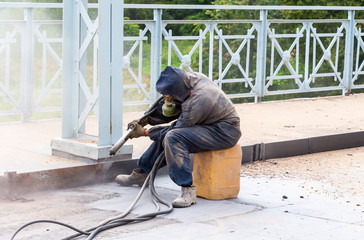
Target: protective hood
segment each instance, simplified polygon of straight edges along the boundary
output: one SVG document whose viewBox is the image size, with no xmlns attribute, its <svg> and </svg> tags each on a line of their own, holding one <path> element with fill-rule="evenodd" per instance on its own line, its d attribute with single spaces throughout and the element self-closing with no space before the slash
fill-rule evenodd
<svg viewBox="0 0 364 240">
<path fill-rule="evenodd" d="M 191 90 L 186 84 L 185 80 L 187 79 L 187 75 L 185 71 L 176 67 L 172 66 L 167 66 L 161 73 L 161 74 L 156 84 L 156 89 L 160 94 L 173 96 L 174 98 L 180 102 L 184 102 L 184 101 L 190 94 Z"/>
</svg>

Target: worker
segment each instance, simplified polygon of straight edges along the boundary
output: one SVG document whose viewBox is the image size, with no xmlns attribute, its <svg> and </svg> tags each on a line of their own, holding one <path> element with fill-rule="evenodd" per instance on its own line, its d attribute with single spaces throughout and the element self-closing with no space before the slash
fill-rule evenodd
<svg viewBox="0 0 364 240">
<path fill-rule="evenodd" d="M 181 186 L 181 194 L 172 203 L 173 207 L 188 207 L 196 203 L 196 190 L 193 185 L 192 172 L 190 166 L 190 153 L 195 153 L 212 150 L 219 150 L 233 147 L 238 141 L 241 135 L 240 126 L 240 120 L 232 102 L 218 86 L 206 76 L 200 73 L 188 72 L 176 67 L 168 66 L 162 72 L 156 84 L 156 89 L 164 98 L 160 103 L 155 112 L 139 124 L 137 124 L 137 119 L 130 123 L 136 125 L 129 138 L 136 138 L 144 136 L 148 136 L 153 142 L 150 146 L 142 155 L 137 163 L 138 168 L 133 170 L 130 175 L 118 175 L 115 180 L 119 184 L 123 186 L 130 186 L 136 184 L 141 186 L 144 182 L 152 168 L 154 163 L 160 154 L 164 151 L 165 159 L 161 167 L 167 165 L 170 177 L 177 185 Z M 175 120 L 170 126 L 156 126 L 149 129 L 144 128 L 147 124 L 154 125 L 169 122 Z"/>
</svg>

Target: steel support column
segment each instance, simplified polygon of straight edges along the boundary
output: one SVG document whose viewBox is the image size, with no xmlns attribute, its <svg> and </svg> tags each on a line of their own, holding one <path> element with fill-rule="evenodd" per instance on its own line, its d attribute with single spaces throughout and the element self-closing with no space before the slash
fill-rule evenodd
<svg viewBox="0 0 364 240">
<path fill-rule="evenodd" d="M 112 72 L 111 87 L 110 91 L 111 95 L 111 136 L 111 143 L 115 144 L 122 134 L 123 112 L 123 62 L 124 50 L 123 52 L 124 44 L 123 32 L 124 22 L 124 0 L 118 1 L 113 1 L 112 5 L 111 18 L 112 23 L 111 32 L 112 36 L 111 43 L 111 58 L 112 62 L 111 64 Z"/>
<path fill-rule="evenodd" d="M 111 144 L 111 102 L 110 92 L 111 86 L 111 22 L 111 0 L 105 0 L 99 2 L 99 60 L 98 58 L 99 66 L 99 145 L 106 145 Z"/>
<path fill-rule="evenodd" d="M 53 139 L 51 143 L 52 154 L 67 157 L 75 156 L 88 159 L 99 160 L 107 157 L 110 146 L 116 142 L 122 136 L 123 116 L 123 78 L 122 74 L 123 60 L 123 31 L 124 23 L 123 19 L 124 1 L 103 0 L 99 2 L 98 9 L 99 16 L 94 22 L 89 18 L 87 10 L 87 0 L 73 0 L 64 2 L 64 46 L 63 54 L 64 58 L 63 81 L 63 96 L 62 139 Z M 87 84 L 86 72 L 87 62 L 86 51 L 92 37 L 94 36 L 98 30 L 98 86 L 94 86 L 94 90 L 99 92 L 92 95 Z M 98 118 L 98 137 L 83 134 L 85 128 L 84 124 L 91 107 L 98 101 L 99 105 Z M 118 158 L 131 157 L 132 145 L 125 145 L 117 154 Z M 86 144 L 79 139 L 88 139 L 97 140 L 97 144 Z"/>
<path fill-rule="evenodd" d="M 64 4 L 63 17 L 64 21 L 63 26 L 63 78 L 62 86 L 63 90 L 62 107 L 62 138 L 71 138 L 77 136 L 78 128 L 78 94 L 79 90 L 78 77 L 78 67 L 79 63 L 78 59 L 79 39 L 79 11 L 78 0 L 74 0 L 72 1 L 65 1 Z"/>
<path fill-rule="evenodd" d="M 103 146 L 113 144 L 120 138 L 122 133 L 123 91 L 123 76 L 122 72 L 123 56 L 123 1 L 116 1 L 106 0 L 99 2 L 99 110 L 99 146 Z"/>
</svg>

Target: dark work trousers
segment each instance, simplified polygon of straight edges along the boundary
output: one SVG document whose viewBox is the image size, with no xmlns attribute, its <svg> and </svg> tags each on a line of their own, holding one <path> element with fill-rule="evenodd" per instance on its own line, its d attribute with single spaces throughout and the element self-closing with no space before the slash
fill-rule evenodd
<svg viewBox="0 0 364 240">
<path fill-rule="evenodd" d="M 212 150 L 219 150 L 229 148 L 235 146 L 241 136 L 240 127 L 232 124 L 226 121 L 220 121 L 210 125 L 196 125 L 185 128 L 171 128 L 171 126 L 163 127 L 158 127 L 158 140 L 155 140 L 147 150 L 143 153 L 138 162 L 138 167 L 148 173 L 151 171 L 154 163 L 160 154 L 165 151 L 166 162 L 162 163 L 160 167 L 167 165 L 170 177 L 177 185 L 187 187 L 193 185 L 192 173 L 190 166 L 190 161 L 189 154 Z M 155 131 L 151 131 L 151 139 L 157 139 L 152 135 L 156 135 Z"/>
</svg>

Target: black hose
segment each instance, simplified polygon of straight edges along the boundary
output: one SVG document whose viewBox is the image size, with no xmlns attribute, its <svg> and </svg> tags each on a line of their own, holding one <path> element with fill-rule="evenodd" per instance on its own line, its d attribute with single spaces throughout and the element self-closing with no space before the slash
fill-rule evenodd
<svg viewBox="0 0 364 240">
<path fill-rule="evenodd" d="M 37 220 L 30 222 L 22 226 L 12 235 L 11 240 L 23 229 L 30 225 L 38 223 L 49 223 L 61 225 L 65 227 L 69 228 L 77 232 L 81 235 L 88 235 L 91 233 L 89 232 L 83 231 L 76 228 L 72 226 L 58 221 L 48 220 Z"/>
<path fill-rule="evenodd" d="M 88 238 L 86 240 L 92 239 L 98 234 L 103 231 L 113 228 L 128 224 L 129 223 L 145 221 L 150 219 L 154 217 L 144 218 L 138 217 L 136 218 L 128 219 L 124 219 L 116 220 L 105 225 L 101 226 L 97 228 L 89 234 Z"/>
<path fill-rule="evenodd" d="M 70 225 L 61 222 L 50 220 L 38 220 L 27 223 L 22 226 L 15 232 L 11 238 L 13 240 L 18 233 L 27 226 L 38 223 L 49 223 L 61 225 L 71 229 L 79 233 L 67 237 L 63 240 L 68 240 L 73 239 L 82 235 L 86 235 L 88 240 L 92 240 L 95 236 L 103 231 L 131 223 L 134 223 L 148 220 L 160 215 L 169 213 L 173 211 L 173 205 L 159 196 L 155 189 L 154 182 L 157 172 L 159 169 L 161 164 L 164 160 L 164 150 L 158 157 L 150 173 L 150 177 L 146 179 L 146 182 L 149 178 L 149 185 L 151 194 L 154 200 L 168 207 L 166 210 L 160 211 L 158 205 L 158 211 L 142 215 L 135 218 L 125 218 L 128 214 L 122 217 L 114 219 L 100 226 L 90 228 L 84 231 L 78 229 Z M 144 191 L 143 187 L 140 191 Z"/>
<path fill-rule="evenodd" d="M 156 108 L 159 103 L 163 98 L 163 96 L 160 96 L 153 104 L 148 110 L 148 111 L 144 113 L 144 116 L 140 118 L 138 122 L 140 122 L 149 116 Z"/>
<path fill-rule="evenodd" d="M 158 157 L 150 173 L 149 185 L 151 194 L 154 199 L 168 207 L 169 208 L 163 211 L 158 211 L 139 216 L 139 217 L 134 218 L 130 219 L 125 219 L 123 218 L 114 220 L 111 222 L 99 227 L 92 231 L 92 232 L 87 239 L 87 240 L 91 240 L 92 239 L 99 233 L 105 230 L 127 224 L 132 222 L 136 222 L 148 220 L 157 216 L 160 215 L 169 213 L 173 211 L 173 207 L 172 204 L 165 200 L 161 198 L 158 194 L 155 189 L 154 182 L 156 175 L 161 163 L 164 161 L 164 150 Z"/>
</svg>

